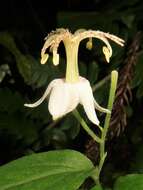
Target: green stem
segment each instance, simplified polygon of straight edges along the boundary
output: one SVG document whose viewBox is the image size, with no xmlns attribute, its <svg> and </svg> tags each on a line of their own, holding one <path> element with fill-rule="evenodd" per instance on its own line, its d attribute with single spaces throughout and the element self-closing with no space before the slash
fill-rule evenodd
<svg viewBox="0 0 143 190">
<path fill-rule="evenodd" d="M 100 139 L 89 127 L 76 109 L 75 111 L 74 109 L 73 114 L 80 123 L 81 125 L 84 129 L 95 141 L 99 143 L 100 147 L 100 157 L 99 166 L 95 168 L 94 172 L 93 173 L 92 177 L 96 184 L 100 184 L 99 178 L 101 170 L 103 166 L 105 159 L 107 155 L 107 151 L 106 153 L 105 150 L 106 137 L 110 122 L 111 116 L 111 114 L 107 113 L 106 116 L 104 126 L 105 127 L 101 129 L 101 127 L 99 126 L 101 130 L 102 134 Z M 109 96 L 108 103 L 108 108 L 111 112 L 112 111 L 114 99 L 115 99 L 115 95 L 117 84 L 118 76 L 118 72 L 116 71 L 112 71 L 111 74 L 111 84 Z"/>
<path fill-rule="evenodd" d="M 73 114 L 80 123 L 81 125 L 84 129 L 96 142 L 101 143 L 102 143 L 100 138 L 96 135 L 95 134 L 89 127 L 81 116 L 79 112 L 76 110 L 75 111 L 74 109 Z"/>
<path fill-rule="evenodd" d="M 108 104 L 108 108 L 111 112 L 112 111 L 113 103 L 115 98 L 115 94 L 117 85 L 118 76 L 118 72 L 116 71 L 112 71 L 111 76 L 111 84 L 109 97 Z M 112 115 L 107 113 L 106 116 L 103 130 L 102 135 L 101 137 L 102 141 L 100 144 L 100 158 L 101 160 L 104 156 L 105 154 L 105 147 L 106 137 L 110 122 L 111 116 Z"/>
</svg>

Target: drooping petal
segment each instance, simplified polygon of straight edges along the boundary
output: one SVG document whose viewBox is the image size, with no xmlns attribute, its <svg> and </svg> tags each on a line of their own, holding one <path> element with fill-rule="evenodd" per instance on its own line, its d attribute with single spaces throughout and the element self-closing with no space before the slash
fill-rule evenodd
<svg viewBox="0 0 143 190">
<path fill-rule="evenodd" d="M 99 121 L 96 114 L 94 107 L 94 99 L 91 87 L 89 81 L 84 78 L 80 77 L 80 81 L 79 88 L 77 89 L 79 92 L 80 102 L 83 106 L 86 113 L 90 121 L 97 125 L 99 125 Z"/>
<path fill-rule="evenodd" d="M 95 99 L 94 100 L 94 104 L 95 108 L 101 112 L 107 113 L 111 113 L 111 111 L 107 109 L 102 107 L 97 103 Z"/>
<path fill-rule="evenodd" d="M 54 120 L 61 117 L 75 109 L 77 105 L 79 102 L 78 94 L 76 89 L 74 88 L 74 84 L 70 83 L 66 83 L 62 78 L 61 81 L 55 85 L 51 92 L 49 100 L 49 106 L 48 104 L 49 111 L 51 114 Z"/>
<path fill-rule="evenodd" d="M 57 82 L 57 81 L 61 79 L 56 79 L 52 81 L 51 81 L 43 95 L 39 100 L 34 103 L 30 104 L 26 104 L 28 103 L 24 104 L 24 106 L 29 107 L 36 107 L 40 105 L 45 99 L 48 95 L 54 86 Z"/>
</svg>

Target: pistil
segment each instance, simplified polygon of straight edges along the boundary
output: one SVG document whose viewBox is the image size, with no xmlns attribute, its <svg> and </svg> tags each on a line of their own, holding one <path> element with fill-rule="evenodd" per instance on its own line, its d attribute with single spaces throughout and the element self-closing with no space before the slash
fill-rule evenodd
<svg viewBox="0 0 143 190">
<path fill-rule="evenodd" d="M 79 43 L 75 40 L 71 39 L 73 38 L 69 38 L 65 40 L 64 39 L 64 43 L 66 52 L 67 63 L 66 70 L 66 82 L 70 83 L 74 83 L 79 81 L 79 77 L 78 62 L 78 51 Z"/>
</svg>

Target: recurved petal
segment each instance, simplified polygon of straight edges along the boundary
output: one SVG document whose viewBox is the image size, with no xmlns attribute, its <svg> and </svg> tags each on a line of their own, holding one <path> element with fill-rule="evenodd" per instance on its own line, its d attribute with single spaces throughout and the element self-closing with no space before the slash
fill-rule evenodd
<svg viewBox="0 0 143 190">
<path fill-rule="evenodd" d="M 110 115 L 111 111 L 107 109 L 102 107 L 97 103 L 95 99 L 94 100 L 94 104 L 95 108 L 101 112 L 108 113 L 109 113 Z"/>
<path fill-rule="evenodd" d="M 79 94 L 80 102 L 83 106 L 86 113 L 90 121 L 97 125 L 99 125 L 99 121 L 96 114 L 94 106 L 94 99 L 91 87 L 89 81 L 87 79 L 80 77 L 80 87 L 78 88 Z"/>
<path fill-rule="evenodd" d="M 75 84 L 66 83 L 64 79 L 61 79 L 60 82 L 55 85 L 51 92 L 49 100 L 49 106 L 48 104 L 49 111 L 51 114 L 54 120 L 61 117 L 75 109 L 77 105 L 79 102 L 78 94 L 76 89 L 75 88 Z"/>
<path fill-rule="evenodd" d="M 56 79 L 52 81 L 51 81 L 43 95 L 39 100 L 34 103 L 30 104 L 26 104 L 28 103 L 24 104 L 24 106 L 29 107 L 36 107 L 42 103 L 48 95 L 54 86 L 57 82 L 57 81 L 61 79 Z"/>
</svg>

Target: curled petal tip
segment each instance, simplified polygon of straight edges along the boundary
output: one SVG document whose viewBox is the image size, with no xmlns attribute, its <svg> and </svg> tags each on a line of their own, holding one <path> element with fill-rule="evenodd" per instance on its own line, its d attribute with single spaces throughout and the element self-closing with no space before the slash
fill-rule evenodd
<svg viewBox="0 0 143 190">
<path fill-rule="evenodd" d="M 24 106 L 27 107 L 35 107 L 31 104 L 29 104 L 25 103 Z"/>
<path fill-rule="evenodd" d="M 98 121 L 94 122 L 95 125 L 99 126 L 100 122 Z"/>
</svg>

